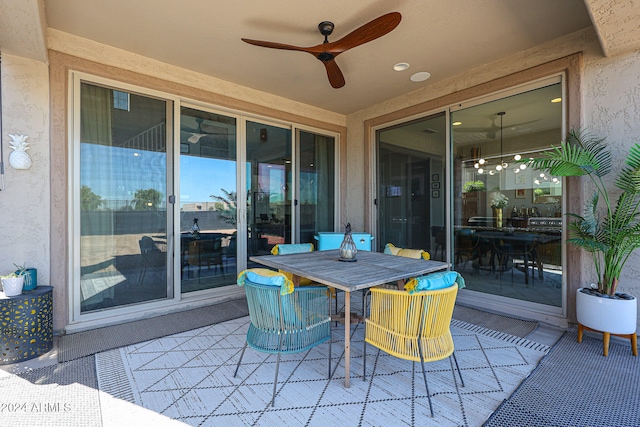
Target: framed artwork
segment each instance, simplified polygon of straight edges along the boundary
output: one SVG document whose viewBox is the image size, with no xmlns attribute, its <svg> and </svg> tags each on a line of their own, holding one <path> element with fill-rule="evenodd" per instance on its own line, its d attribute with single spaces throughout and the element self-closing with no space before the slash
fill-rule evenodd
<svg viewBox="0 0 640 427">
<path fill-rule="evenodd" d="M 432 198 L 439 198 L 440 194 L 439 190 L 432 190 Z"/>
<path fill-rule="evenodd" d="M 432 174 L 432 181 L 436 182 L 439 181 L 439 174 Z"/>
<path fill-rule="evenodd" d="M 516 189 L 515 192 L 515 198 L 518 199 L 524 199 L 525 197 L 525 189 L 523 188 L 521 189 Z"/>
<path fill-rule="evenodd" d="M 440 189 L 440 182 L 432 182 L 431 187 L 433 189 Z"/>
<path fill-rule="evenodd" d="M 515 183 L 518 184 L 525 184 L 526 178 L 524 174 L 522 173 L 520 173 L 515 175 Z"/>
<path fill-rule="evenodd" d="M 183 154 L 189 154 L 190 150 L 189 144 L 185 143 L 180 143 L 180 153 Z"/>
</svg>

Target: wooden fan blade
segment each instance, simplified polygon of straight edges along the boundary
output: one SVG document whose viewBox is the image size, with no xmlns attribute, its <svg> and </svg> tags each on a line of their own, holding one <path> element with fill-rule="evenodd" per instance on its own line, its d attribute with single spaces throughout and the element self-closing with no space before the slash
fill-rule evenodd
<svg viewBox="0 0 640 427">
<path fill-rule="evenodd" d="M 389 33 L 398 26 L 401 20 L 401 14 L 397 12 L 392 12 L 381 16 L 358 28 L 336 42 L 329 43 L 327 51 L 336 55 L 354 47 L 367 43 Z"/>
<path fill-rule="evenodd" d="M 325 66 L 327 73 L 329 81 L 332 87 L 337 89 L 343 87 L 345 84 L 345 80 L 343 75 L 334 59 L 327 61 L 322 61 Z"/>
<path fill-rule="evenodd" d="M 241 40 L 249 44 L 257 46 L 277 49 L 297 51 L 309 52 L 309 48 L 302 47 L 285 44 L 274 42 L 255 40 L 243 38 Z"/>
</svg>

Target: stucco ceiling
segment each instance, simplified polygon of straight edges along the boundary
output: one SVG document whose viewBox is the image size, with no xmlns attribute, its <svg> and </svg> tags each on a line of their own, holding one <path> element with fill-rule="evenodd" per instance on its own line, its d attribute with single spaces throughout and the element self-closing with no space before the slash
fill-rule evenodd
<svg viewBox="0 0 640 427">
<path fill-rule="evenodd" d="M 48 27 L 245 86 L 343 114 L 348 114 L 409 92 L 592 25 L 590 16 L 598 16 L 603 25 L 614 25 L 615 7 L 603 0 L 574 0 L 468 0 L 404 1 L 380 0 L 364 2 L 279 0 L 274 1 L 237 0 L 226 2 L 203 0 L 0 0 L 3 19 L 10 22 L 10 14 L 26 21 L 21 39 L 41 40 L 31 33 L 40 26 Z M 330 87 L 323 64 L 308 53 L 262 48 L 243 43 L 241 37 L 310 47 L 323 41 L 316 26 L 326 19 L 335 23 L 335 30 L 329 41 L 335 41 L 374 18 L 396 10 L 402 14 L 401 24 L 387 35 L 341 54 L 336 60 L 346 78 L 346 85 L 338 90 Z M 6 30 L 0 29 L 0 50 L 20 54 L 20 44 L 9 37 Z M 420 70 L 431 73 L 431 79 L 416 83 L 408 78 Z M 411 68 L 402 72 L 393 71 L 392 66 L 399 62 L 408 62 Z M 43 4 L 45 16 L 40 23 L 31 23 Z M 597 30 L 601 40 L 607 40 L 607 26 Z M 611 6 L 610 15 L 602 16 L 603 8 Z M 633 12 L 638 6 L 628 6 L 625 13 Z"/>
</svg>

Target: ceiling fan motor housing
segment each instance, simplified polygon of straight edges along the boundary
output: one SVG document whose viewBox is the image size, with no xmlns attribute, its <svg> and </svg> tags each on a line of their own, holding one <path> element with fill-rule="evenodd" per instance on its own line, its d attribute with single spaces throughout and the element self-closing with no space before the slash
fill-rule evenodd
<svg viewBox="0 0 640 427">
<path fill-rule="evenodd" d="M 332 34 L 332 33 L 334 29 L 334 23 L 333 23 L 329 21 L 322 21 L 318 26 L 320 32 L 324 37 L 325 35 L 325 43 L 327 42 L 326 39 L 327 36 Z"/>
</svg>

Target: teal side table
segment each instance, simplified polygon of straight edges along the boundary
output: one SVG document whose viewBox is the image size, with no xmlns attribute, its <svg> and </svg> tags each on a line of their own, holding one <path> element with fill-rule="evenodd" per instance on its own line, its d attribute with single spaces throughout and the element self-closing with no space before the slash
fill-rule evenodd
<svg viewBox="0 0 640 427">
<path fill-rule="evenodd" d="M 26 291 L 16 297 L 7 297 L 0 293 L 0 365 L 12 364 L 31 359 L 39 356 L 51 350 L 53 345 L 53 302 L 51 286 L 40 286 L 31 291 Z"/>
</svg>

